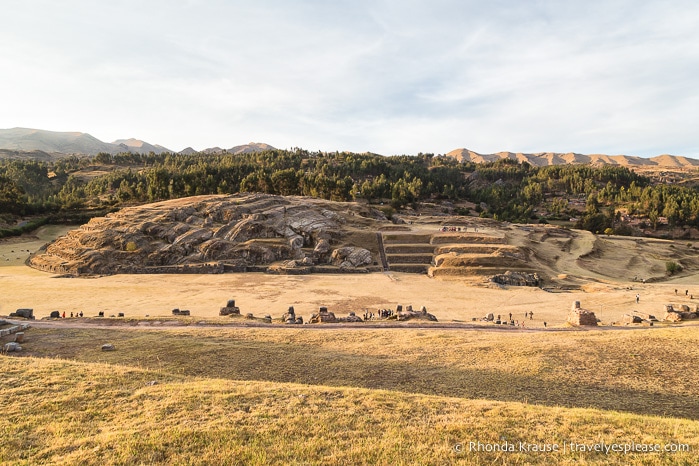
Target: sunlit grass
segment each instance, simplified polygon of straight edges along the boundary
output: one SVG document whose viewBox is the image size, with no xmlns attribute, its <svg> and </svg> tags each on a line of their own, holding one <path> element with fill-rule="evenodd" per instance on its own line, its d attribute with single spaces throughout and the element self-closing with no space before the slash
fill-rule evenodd
<svg viewBox="0 0 699 466">
<path fill-rule="evenodd" d="M 30 329 L 25 347 L 34 357 L 0 357 L 3 385 L 0 456 L 4 464 L 469 464 L 694 464 L 699 443 L 699 403 L 694 400 L 699 375 L 691 368 L 699 334 L 694 328 L 626 331 L 503 333 L 480 331 L 381 329 L 353 330 L 178 328 L 166 330 L 120 329 Z M 473 442 L 584 443 L 689 443 L 692 452 L 635 454 L 499 452 L 454 453 L 453 445 Z M 102 342 L 116 345 L 115 352 L 100 352 Z"/>
</svg>

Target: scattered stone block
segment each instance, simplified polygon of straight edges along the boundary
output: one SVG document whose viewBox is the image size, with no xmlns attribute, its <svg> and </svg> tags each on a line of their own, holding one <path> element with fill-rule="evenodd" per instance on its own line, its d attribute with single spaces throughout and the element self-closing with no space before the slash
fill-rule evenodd
<svg viewBox="0 0 699 466">
<path fill-rule="evenodd" d="M 17 332 L 15 335 L 15 342 L 18 343 L 23 343 L 25 334 L 24 332 Z"/>
<path fill-rule="evenodd" d="M 117 316 L 119 317 L 123 317 L 125 316 L 123 312 L 119 312 Z"/>
<path fill-rule="evenodd" d="M 627 324 L 635 324 L 642 323 L 643 319 L 639 316 L 630 314 L 623 314 L 621 322 Z"/>
<path fill-rule="evenodd" d="M 250 319 L 250 320 L 254 319 L 254 317 L 253 313 L 247 313 L 245 317 L 246 319 Z"/>
<path fill-rule="evenodd" d="M 337 323 L 338 321 L 334 313 L 328 311 L 327 307 L 323 306 L 319 308 L 319 312 L 312 314 L 309 320 L 309 324 L 320 323 Z"/>
<path fill-rule="evenodd" d="M 240 313 L 240 309 L 235 304 L 235 300 L 231 299 L 232 300 L 228 300 L 226 306 L 221 308 L 220 309 L 219 315 L 223 316 L 230 315 L 239 315 Z"/>
<path fill-rule="evenodd" d="M 639 316 L 642 319 L 648 321 L 657 321 L 657 319 L 654 315 L 637 311 L 633 311 L 635 315 Z"/>
<path fill-rule="evenodd" d="M 3 347 L 4 352 L 8 353 L 11 352 L 17 352 L 22 350 L 22 347 L 16 342 L 8 342 L 10 343 L 6 343 Z"/>
<path fill-rule="evenodd" d="M 9 317 L 22 318 L 33 320 L 35 319 L 34 315 L 33 314 L 33 309 L 27 308 L 20 308 L 22 309 L 17 309 L 15 312 L 10 314 Z"/>
<path fill-rule="evenodd" d="M 112 344 L 104 344 L 101 346 L 101 350 L 104 351 L 115 351 L 115 346 Z"/>
<path fill-rule="evenodd" d="M 60 318 L 60 312 L 56 310 L 50 312 L 50 318 Z"/>
<path fill-rule="evenodd" d="M 271 315 L 268 314 L 264 316 L 263 321 L 263 322 L 268 323 L 272 323 L 272 319 Z"/>
<path fill-rule="evenodd" d="M 422 320 L 426 320 L 436 322 L 439 320 L 435 316 L 427 312 L 426 306 L 422 306 L 420 311 L 413 311 L 411 306 L 407 306 L 404 311 L 397 310 L 395 316 L 396 314 L 396 320 L 401 321 L 405 321 L 415 319 Z M 495 319 L 492 314 L 489 314 L 491 321 Z"/>
</svg>

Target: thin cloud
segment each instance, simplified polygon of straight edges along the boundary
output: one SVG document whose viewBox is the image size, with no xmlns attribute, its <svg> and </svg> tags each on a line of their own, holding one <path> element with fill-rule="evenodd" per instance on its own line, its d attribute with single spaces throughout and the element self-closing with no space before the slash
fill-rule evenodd
<svg viewBox="0 0 699 466">
<path fill-rule="evenodd" d="M 254 140 L 282 147 L 302 146 L 312 149 L 370 151 L 386 154 L 428 152 L 442 153 L 463 146 L 479 151 L 567 151 L 651 156 L 664 153 L 699 156 L 695 124 L 699 117 L 695 75 L 699 72 L 699 7 L 693 2 L 620 1 L 564 2 L 464 1 L 294 2 L 166 1 L 158 2 L 117 1 L 106 4 L 76 0 L 64 2 L 10 0 L 4 26 L 0 31 L 0 64 L 5 71 L 0 77 L 0 97 L 3 103 L 0 127 L 26 126 L 59 131 L 85 131 L 107 141 L 132 136 L 175 149 L 233 145 Z"/>
</svg>

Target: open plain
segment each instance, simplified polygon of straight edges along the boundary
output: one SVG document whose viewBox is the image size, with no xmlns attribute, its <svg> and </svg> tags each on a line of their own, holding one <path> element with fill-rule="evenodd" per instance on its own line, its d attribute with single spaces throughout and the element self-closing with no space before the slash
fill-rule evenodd
<svg viewBox="0 0 699 466">
<path fill-rule="evenodd" d="M 423 274 L 399 273 L 276 275 L 257 273 L 197 275 L 120 275 L 67 278 L 26 267 L 23 262 L 45 242 L 67 230 L 49 225 L 32 235 L 0 242 L 2 297 L 0 316 L 29 306 L 40 320 L 54 310 L 85 317 L 35 321 L 27 332 L 22 352 L 0 356 L 3 379 L 0 461 L 8 464 L 695 464 L 699 435 L 696 358 L 699 327 L 691 322 L 632 326 L 610 325 L 632 310 L 661 315 L 665 303 L 697 305 L 696 272 L 690 270 L 672 280 L 658 276 L 658 258 L 635 259 L 632 271 L 619 258 L 624 248 L 644 250 L 659 241 L 593 237 L 585 233 L 567 245 L 571 255 L 592 255 L 588 249 L 596 244 L 594 267 L 577 260 L 568 261 L 559 244 L 549 250 L 545 238 L 536 237 L 538 263 L 568 267 L 570 274 L 550 275 L 546 289 L 495 285 L 476 277 L 431 278 Z M 394 307 L 398 304 L 424 306 L 439 319 L 439 323 L 373 323 L 289 326 L 278 321 L 290 305 L 305 319 L 321 305 L 340 316 Z M 564 323 L 573 300 L 596 313 L 601 322 L 597 329 L 575 329 Z M 272 315 L 276 323 L 263 325 L 256 319 L 218 317 L 218 309 L 233 298 L 243 314 Z M 657 445 L 673 451 L 616 452 L 599 445 Z M 479 320 L 489 312 L 524 322 L 524 327 L 501 326 Z M 190 309 L 191 317 L 172 317 L 172 308 Z M 687 242 L 664 243 L 669 250 L 688 247 Z M 513 242 L 531 241 L 531 231 L 524 238 L 512 233 Z M 99 351 L 107 343 L 115 345 L 116 351 Z M 656 277 L 643 283 L 638 277 Z M 125 318 L 110 318 L 123 311 Z M 102 310 L 106 318 L 94 318 Z"/>
</svg>

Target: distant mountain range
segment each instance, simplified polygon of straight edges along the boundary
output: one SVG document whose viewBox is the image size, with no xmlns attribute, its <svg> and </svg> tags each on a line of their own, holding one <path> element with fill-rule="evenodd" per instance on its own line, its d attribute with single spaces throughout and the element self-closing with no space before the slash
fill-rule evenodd
<svg viewBox="0 0 699 466">
<path fill-rule="evenodd" d="M 86 133 L 76 132 L 57 132 L 25 128 L 0 129 L 0 158 L 17 158 L 48 159 L 72 154 L 85 155 L 95 155 L 101 152 L 116 154 L 121 152 L 152 153 L 175 152 L 158 144 L 153 144 L 134 138 L 117 140 L 111 143 L 104 142 Z M 586 155 L 575 153 L 555 153 L 551 152 L 531 153 L 500 152 L 492 154 L 481 154 L 464 148 L 454 150 L 445 155 L 460 161 L 479 163 L 491 162 L 503 159 L 510 159 L 529 163 L 534 166 L 570 164 L 617 165 L 633 168 L 638 167 L 655 168 L 699 168 L 699 160 L 685 157 L 665 154 L 650 158 L 621 155 L 604 155 L 600 154 Z M 255 152 L 275 149 L 266 143 L 250 143 L 225 149 L 216 147 L 199 150 L 188 147 L 177 153 L 182 154 L 193 154 L 197 153 L 210 154 L 225 152 L 235 154 Z"/>
<path fill-rule="evenodd" d="M 104 142 L 86 133 L 76 132 L 56 132 L 36 129 L 22 128 L 13 128 L 9 129 L 0 129 L 0 158 L 38 158 L 43 159 L 58 156 L 75 154 L 80 155 L 95 155 L 101 152 L 115 154 L 123 152 L 144 153 L 153 152 L 157 154 L 168 152 L 173 153 L 175 152 L 163 146 L 146 142 L 135 138 L 125 139 L 119 139 L 111 143 Z M 267 144 L 261 143 L 250 143 L 250 144 L 235 146 L 229 149 L 223 149 L 218 147 L 210 148 L 198 151 L 190 147 L 178 152 L 182 154 L 192 154 L 197 152 L 211 154 L 225 151 L 234 154 L 261 151 L 275 148 Z"/>
<path fill-rule="evenodd" d="M 609 156 L 600 154 L 586 155 L 574 153 L 557 153 L 549 152 L 528 154 L 524 153 L 500 152 L 492 154 L 482 154 L 464 148 L 451 151 L 445 155 L 460 161 L 464 161 L 476 163 L 483 163 L 506 159 L 516 160 L 520 162 L 527 162 L 534 166 L 541 166 L 571 164 L 616 165 L 632 168 L 643 167 L 651 168 L 656 167 L 661 168 L 690 168 L 699 167 L 699 160 L 685 157 L 665 154 L 650 158 L 645 158 L 636 156 L 616 155 Z"/>
</svg>

